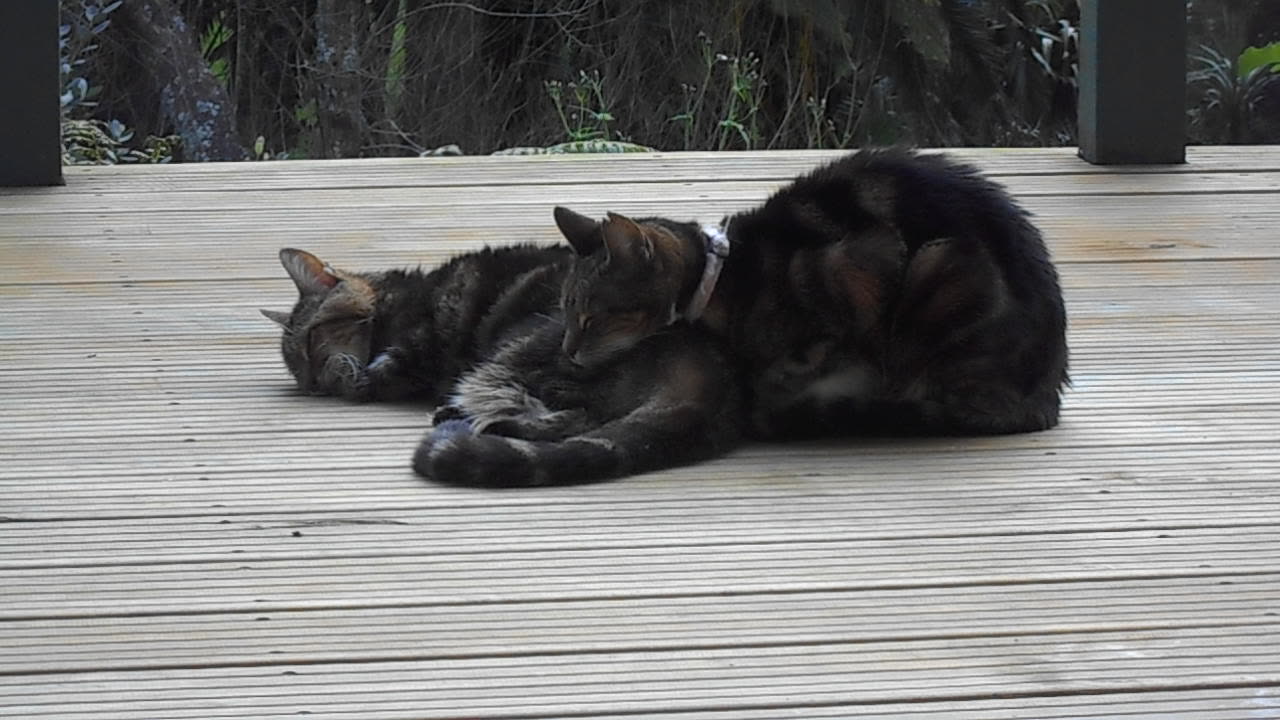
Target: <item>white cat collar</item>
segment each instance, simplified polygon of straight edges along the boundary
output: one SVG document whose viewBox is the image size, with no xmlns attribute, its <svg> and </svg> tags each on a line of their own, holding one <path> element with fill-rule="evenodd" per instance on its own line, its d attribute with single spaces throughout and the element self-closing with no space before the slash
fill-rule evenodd
<svg viewBox="0 0 1280 720">
<path fill-rule="evenodd" d="M 726 231 L 717 226 L 708 226 L 701 227 L 706 243 L 706 260 L 702 277 L 699 285 L 683 314 L 686 320 L 695 321 L 702 315 L 713 293 L 725 260 L 730 253 L 730 244 Z"/>
</svg>

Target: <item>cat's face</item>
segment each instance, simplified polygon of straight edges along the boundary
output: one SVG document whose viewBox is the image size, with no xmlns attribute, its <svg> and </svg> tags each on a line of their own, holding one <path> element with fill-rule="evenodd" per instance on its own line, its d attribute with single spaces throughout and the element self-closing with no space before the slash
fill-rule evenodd
<svg viewBox="0 0 1280 720">
<path fill-rule="evenodd" d="M 679 231 L 694 227 L 682 228 L 679 224 L 653 219 L 633 220 L 611 212 L 605 221 L 598 222 L 563 208 L 556 208 L 555 216 L 558 227 L 578 254 L 563 286 L 562 303 L 566 326 L 562 347 L 564 354 L 576 364 L 589 367 L 603 364 L 678 320 L 677 305 L 682 275 Z"/>
<path fill-rule="evenodd" d="M 285 363 L 302 391 L 316 394 L 331 394 L 358 399 L 364 385 L 365 369 L 370 359 L 375 297 L 375 291 L 368 277 L 333 269 L 308 252 L 284 248 L 280 253 L 280 261 L 297 286 L 300 297 L 290 314 L 262 309 L 263 314 L 283 327 L 282 352 Z"/>
</svg>

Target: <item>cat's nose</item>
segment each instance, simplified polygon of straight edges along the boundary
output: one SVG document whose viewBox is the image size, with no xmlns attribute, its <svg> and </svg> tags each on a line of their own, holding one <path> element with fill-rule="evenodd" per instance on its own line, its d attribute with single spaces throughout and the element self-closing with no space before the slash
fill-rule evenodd
<svg viewBox="0 0 1280 720">
<path fill-rule="evenodd" d="M 575 361 L 580 349 L 580 334 L 570 329 L 565 334 L 562 343 L 562 353 Z"/>
</svg>

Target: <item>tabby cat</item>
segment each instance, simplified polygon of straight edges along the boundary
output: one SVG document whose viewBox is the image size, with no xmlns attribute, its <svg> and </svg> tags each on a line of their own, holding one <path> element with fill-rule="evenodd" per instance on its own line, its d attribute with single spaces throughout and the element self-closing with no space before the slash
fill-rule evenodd
<svg viewBox="0 0 1280 720">
<path fill-rule="evenodd" d="M 429 272 L 417 269 L 355 274 L 335 269 L 305 250 L 281 249 L 279 259 L 299 290 L 299 298 L 291 314 L 262 309 L 263 314 L 283 327 L 282 354 L 300 389 L 315 394 L 335 395 L 356 401 L 422 399 L 438 404 L 457 376 L 538 313 L 553 312 L 557 308 L 562 280 L 571 256 L 569 249 L 520 245 L 498 249 L 489 248 L 459 256 Z"/>
<path fill-rule="evenodd" d="M 1039 232 L 1005 191 L 971 168 L 938 156 L 896 149 L 855 152 L 798 178 L 757 208 L 728 217 L 719 228 L 653 217 L 633 220 L 612 213 L 602 222 L 556 207 L 556 223 L 578 255 L 566 284 L 564 354 L 587 367 L 601 363 L 674 326 L 690 322 L 724 339 L 747 384 L 750 431 L 763 438 L 789 438 L 858 432 L 953 434 L 1012 433 L 1050 428 L 1058 422 L 1061 389 L 1068 380 L 1065 313 L 1057 276 Z"/>
<path fill-rule="evenodd" d="M 414 455 L 415 471 L 436 481 L 477 486 L 517 486 L 587 482 L 688 463 L 728 451 L 740 436 L 739 390 L 716 339 L 686 327 L 674 327 L 637 341 L 634 350 L 584 368 L 559 352 L 565 328 L 558 304 L 571 253 L 567 248 L 516 247 L 462 254 L 435 271 L 343 272 L 300 250 L 282 249 L 280 259 L 301 294 L 292 314 L 262 311 L 285 328 L 281 351 L 301 390 L 359 400 L 388 400 L 421 396 L 440 406 L 434 426 Z"/>
<path fill-rule="evenodd" d="M 417 450 L 413 465 L 418 474 L 445 482 L 477 486 L 517 486 L 582 483 L 681 465 L 716 456 L 732 448 L 741 435 L 739 389 L 725 356 L 715 339 L 688 327 L 673 327 L 639 340 L 629 351 L 589 365 L 580 364 L 562 354 L 563 315 L 544 317 L 538 326 L 508 342 L 456 384 L 447 404 L 436 413 L 435 426 Z"/>
</svg>

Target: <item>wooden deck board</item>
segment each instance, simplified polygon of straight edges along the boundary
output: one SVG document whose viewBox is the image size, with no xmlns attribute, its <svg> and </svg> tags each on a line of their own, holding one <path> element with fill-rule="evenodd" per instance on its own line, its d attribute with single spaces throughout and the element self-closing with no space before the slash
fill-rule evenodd
<svg viewBox="0 0 1280 720">
<path fill-rule="evenodd" d="M 1179 683 L 1217 689 L 1231 685 L 1249 692 L 1280 681 L 1272 651 L 1280 636 L 1273 625 L 1235 628 L 1198 628 L 1002 638 L 916 641 L 744 648 L 383 662 L 372 664 L 281 665 L 273 667 L 154 670 L 143 673 L 103 672 L 63 676 L 57 680 L 0 677 L 0 693 L 30 716 L 132 718 L 140 711 L 173 718 L 241 717 L 237 705 L 250 701 L 265 716 L 302 713 L 322 717 L 359 712 L 365 717 L 410 711 L 420 718 L 454 718 L 461 703 L 470 714 L 503 713 L 509 716 L 575 716 L 592 712 L 723 709 L 816 704 L 909 702 L 945 693 L 947 699 L 982 699 L 1015 692 L 1027 682 L 1037 682 L 1053 695 L 1166 690 Z M 51 683 L 60 694 L 53 708 L 41 703 Z M 104 699 L 103 694 L 124 681 L 129 684 Z"/>
<path fill-rule="evenodd" d="M 407 604 L 272 612 L 265 622 L 257 612 L 196 615 L 80 618 L 72 625 L 60 619 L 9 621 L 0 626 L 0 639 L 7 649 L 0 675 L 92 672 L 103 668 L 124 669 L 242 666 L 304 657 L 312 663 L 354 661 L 371 658 L 403 660 L 451 657 L 518 656 L 732 646 L 749 633 L 753 647 L 926 639 L 947 636 L 970 638 L 1188 627 L 1229 627 L 1268 624 L 1280 582 L 1280 575 L 1269 575 L 968 587 L 936 587 L 926 594 L 913 589 L 811 592 L 776 595 L 697 596 L 446 606 Z M 964 615 L 967 626 L 957 627 L 956 616 Z"/>
<path fill-rule="evenodd" d="M 1227 720 L 1280 717 L 1280 350 L 1280 148 L 1190 148 L 1185 167 L 1101 168 L 1081 163 L 1071 150 L 954 150 L 996 177 L 1035 212 L 1061 268 L 1071 319 L 1072 376 L 1060 429 L 1006 438 L 853 441 L 746 447 L 716 462 L 596 486 L 499 493 L 430 486 L 405 467 L 428 418 L 424 408 L 359 406 L 294 394 L 278 357 L 276 330 L 256 310 L 288 307 L 294 292 L 274 258 L 278 246 L 298 244 L 352 270 L 431 262 L 489 241 L 555 241 L 551 205 L 710 217 L 748 205 L 831 154 L 802 152 L 263 163 L 145 168 L 68 168 L 66 188 L 0 191 L 0 716 L 43 718 L 342 718 L 346 719 L 505 718 L 853 718 Z"/>
</svg>

